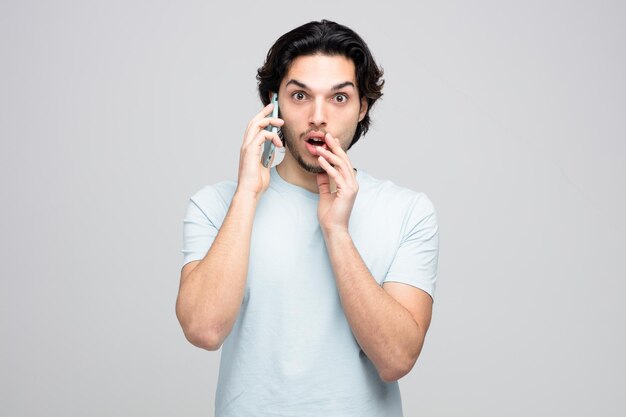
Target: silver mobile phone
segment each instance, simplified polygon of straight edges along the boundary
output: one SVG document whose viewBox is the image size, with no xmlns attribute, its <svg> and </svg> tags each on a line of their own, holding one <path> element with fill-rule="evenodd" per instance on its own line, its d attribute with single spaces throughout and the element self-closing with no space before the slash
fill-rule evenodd
<svg viewBox="0 0 626 417">
<path fill-rule="evenodd" d="M 270 140 L 265 140 L 264 146 L 261 160 L 265 168 L 269 167 L 275 148 L 274 143 Z M 274 105 L 271 117 L 275 118 L 278 117 L 278 98 L 277 93 L 274 93 L 271 101 Z M 274 133 L 278 132 L 278 127 L 270 125 L 268 125 L 265 129 Z"/>
</svg>

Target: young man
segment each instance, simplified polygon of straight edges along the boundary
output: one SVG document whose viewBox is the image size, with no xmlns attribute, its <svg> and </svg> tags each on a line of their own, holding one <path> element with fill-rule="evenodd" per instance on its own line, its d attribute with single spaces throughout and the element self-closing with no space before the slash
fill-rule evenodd
<svg viewBox="0 0 626 417">
<path fill-rule="evenodd" d="M 310 22 L 284 35 L 274 44 L 258 74 L 260 99 L 267 105 L 273 92 L 277 92 L 281 118 L 271 118 L 272 104 L 268 105 L 249 122 L 241 148 L 238 180 L 207 186 L 192 197 L 184 223 L 184 260 L 176 312 L 187 339 L 194 345 L 210 350 L 222 349 L 215 410 L 217 416 L 402 416 L 398 379 L 410 372 L 419 354 L 430 322 L 438 259 L 438 231 L 435 211 L 427 196 L 377 179 L 353 167 L 346 152 L 368 129 L 370 108 L 381 95 L 382 75 L 364 41 L 349 28 L 329 21 Z M 287 149 L 283 161 L 276 167 L 264 168 L 260 161 L 263 145 L 267 140 Z M 280 136 L 264 129 L 270 124 L 282 128 Z"/>
</svg>

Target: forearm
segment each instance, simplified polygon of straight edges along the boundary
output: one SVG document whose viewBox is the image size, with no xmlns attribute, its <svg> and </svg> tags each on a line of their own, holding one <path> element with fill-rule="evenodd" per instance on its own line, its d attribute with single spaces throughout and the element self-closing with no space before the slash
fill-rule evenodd
<svg viewBox="0 0 626 417">
<path fill-rule="evenodd" d="M 376 281 L 361 258 L 348 232 L 325 232 L 326 243 L 343 308 L 354 335 L 362 349 L 375 366 L 383 380 L 389 381 L 396 380 L 408 373 L 413 366 L 420 352 L 424 338 L 423 332 L 408 311 L 382 288 Z"/>
<path fill-rule="evenodd" d="M 209 251 L 181 284 L 177 304 L 177 315 L 187 338 L 195 345 L 212 350 L 217 350 L 232 328 L 240 309 L 244 294 L 248 267 L 252 226 L 256 207 L 256 200 L 251 194 L 235 194 L 223 223 Z"/>
</svg>

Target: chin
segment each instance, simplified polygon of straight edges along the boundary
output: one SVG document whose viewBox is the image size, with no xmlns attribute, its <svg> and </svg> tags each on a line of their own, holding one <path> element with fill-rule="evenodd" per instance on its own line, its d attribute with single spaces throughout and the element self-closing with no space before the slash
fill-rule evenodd
<svg viewBox="0 0 626 417">
<path fill-rule="evenodd" d="M 310 164 L 306 162 L 302 159 L 300 155 L 295 156 L 295 158 L 298 163 L 299 166 L 304 170 L 312 174 L 318 174 L 327 172 L 319 165 L 316 165 Z"/>
<path fill-rule="evenodd" d="M 305 148 L 302 151 L 292 144 L 288 137 L 285 141 L 285 143 L 288 153 L 289 151 L 296 162 L 297 162 L 298 166 L 308 173 L 315 174 L 325 173 L 326 171 L 319 165 L 319 161 L 313 155 L 309 156 L 314 160 L 310 163 L 304 159 L 303 154 L 308 156 L 308 152 Z"/>
<path fill-rule="evenodd" d="M 319 174 L 326 173 L 326 172 L 322 167 L 316 166 L 318 167 L 313 166 L 310 166 L 306 167 L 302 167 L 310 173 L 315 174 Z"/>
</svg>

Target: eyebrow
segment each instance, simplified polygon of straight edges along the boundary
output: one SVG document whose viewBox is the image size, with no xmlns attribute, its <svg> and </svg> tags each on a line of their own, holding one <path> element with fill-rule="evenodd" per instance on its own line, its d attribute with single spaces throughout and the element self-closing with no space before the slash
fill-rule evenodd
<svg viewBox="0 0 626 417">
<path fill-rule="evenodd" d="M 355 88 L 355 86 L 353 82 L 349 81 L 347 81 L 334 85 L 331 89 L 331 91 L 335 91 L 349 86 Z M 291 79 L 286 83 L 286 87 L 292 84 L 304 89 L 309 89 L 309 87 L 305 84 L 297 80 L 293 79 Z"/>
</svg>

